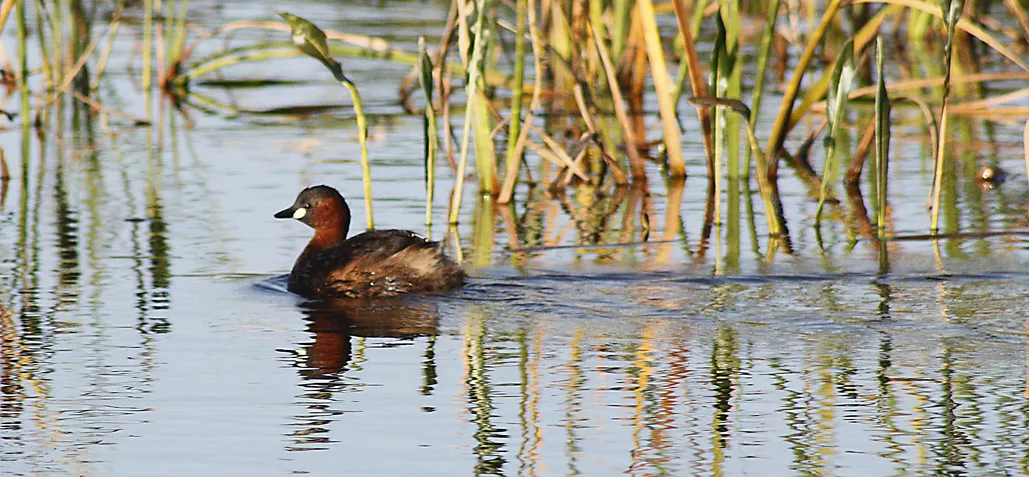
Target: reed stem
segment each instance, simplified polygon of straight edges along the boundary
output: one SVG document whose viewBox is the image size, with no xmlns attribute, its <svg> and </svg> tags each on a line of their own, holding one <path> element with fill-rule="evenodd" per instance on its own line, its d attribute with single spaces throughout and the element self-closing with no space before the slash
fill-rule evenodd
<svg viewBox="0 0 1029 477">
<path fill-rule="evenodd" d="M 424 157 L 426 192 L 426 226 L 431 228 L 432 218 L 432 208 L 434 195 L 436 160 L 438 148 L 438 128 L 436 122 L 435 108 L 433 102 L 433 79 L 432 75 L 433 67 L 431 60 L 426 50 L 425 37 L 419 37 L 419 55 L 421 59 L 418 64 L 418 79 L 426 97 L 426 104 L 423 112 L 425 143 L 425 159 Z"/>
<path fill-rule="evenodd" d="M 877 234 L 881 241 L 886 238 L 886 209 L 889 157 L 890 131 L 890 102 L 885 85 L 883 40 L 880 36 L 876 40 L 876 61 L 878 73 L 877 84 L 877 91 L 875 101 L 875 127 L 876 145 L 875 149 L 877 200 Z"/>
<path fill-rule="evenodd" d="M 367 139 L 368 134 L 366 117 L 363 111 L 363 107 L 361 97 L 359 91 L 351 81 L 340 81 L 349 91 L 353 99 L 353 108 L 355 112 L 361 151 L 361 158 L 362 178 L 364 189 L 364 197 L 367 227 L 369 230 L 374 229 L 374 222 L 372 212 L 372 201 L 370 168 L 368 156 Z"/>
<path fill-rule="evenodd" d="M 517 173 L 518 167 L 516 163 L 520 162 L 520 158 L 515 157 L 517 140 L 521 127 L 521 111 L 523 99 L 523 90 L 525 63 L 526 29 L 527 6 L 528 0 L 517 0 L 516 7 L 515 49 L 514 56 L 515 62 L 513 74 L 512 96 L 510 109 L 506 160 L 509 164 L 515 162 L 514 168 L 508 165 L 507 169 L 508 173 L 513 170 Z"/>
<path fill-rule="evenodd" d="M 31 126 L 30 92 L 28 84 L 28 78 L 29 74 L 27 54 L 27 40 L 28 32 L 26 22 L 26 9 L 25 4 L 26 0 L 18 0 L 17 5 L 18 14 L 17 21 L 18 57 L 19 71 L 17 84 L 21 101 L 21 111 L 22 127 L 27 131 Z"/>
<path fill-rule="evenodd" d="M 676 120 L 675 106 L 672 102 L 672 88 L 656 23 L 654 9 L 651 0 L 638 0 L 639 12 L 643 27 L 645 45 L 658 102 L 663 131 L 663 139 L 668 159 L 669 174 L 675 178 L 685 177 L 686 173 L 679 132 Z"/>
<path fill-rule="evenodd" d="M 930 232 L 935 234 L 939 230 L 938 223 L 943 174 L 943 167 L 945 163 L 947 139 L 949 135 L 948 131 L 949 111 L 950 81 L 952 69 L 954 39 L 958 24 L 963 10 L 964 0 L 944 0 L 942 10 L 947 28 L 947 40 L 944 46 L 944 75 L 940 126 L 938 139 L 939 143 L 935 165 L 933 188 L 933 197 L 931 211 L 931 221 Z"/>
<path fill-rule="evenodd" d="M 143 64 L 142 77 L 142 86 L 143 90 L 149 92 L 152 86 L 152 67 L 151 63 L 152 59 L 153 39 L 153 0 L 142 0 L 144 5 L 144 17 L 143 22 L 144 34 L 142 46 L 142 60 Z M 150 105 L 148 100 L 147 109 L 147 118 L 150 119 Z"/>
</svg>

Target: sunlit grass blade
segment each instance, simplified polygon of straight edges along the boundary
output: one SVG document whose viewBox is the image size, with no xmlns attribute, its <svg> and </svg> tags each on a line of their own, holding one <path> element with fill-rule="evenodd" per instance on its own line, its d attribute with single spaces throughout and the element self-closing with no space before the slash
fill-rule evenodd
<svg viewBox="0 0 1029 477">
<path fill-rule="evenodd" d="M 22 126 L 25 130 L 29 129 L 31 123 L 30 94 L 28 83 L 29 69 L 28 70 L 27 43 L 27 39 L 28 33 L 26 21 L 26 2 L 23 0 L 18 3 L 17 22 L 18 60 L 19 68 L 17 82 L 21 104 Z"/>
<path fill-rule="evenodd" d="M 507 171 L 513 170 L 517 172 L 521 157 L 515 157 L 517 140 L 520 134 L 521 124 L 521 112 L 523 97 L 523 89 L 525 65 L 526 23 L 528 0 L 517 0 L 516 7 L 516 21 L 514 55 L 514 80 L 509 117 L 507 153 L 506 155 Z"/>
<path fill-rule="evenodd" d="M 808 37 L 808 41 L 793 71 L 790 82 L 786 88 L 779 111 L 771 129 L 766 152 L 770 170 L 776 170 L 775 163 L 779 155 L 779 151 L 785 139 L 794 105 L 807 69 L 814 57 L 816 48 L 821 45 L 825 34 L 834 20 L 842 0 L 831 0 L 828 5 L 816 30 Z"/>
<path fill-rule="evenodd" d="M 954 30 L 960 29 L 975 37 L 1019 67 L 1024 70 L 1029 71 L 1029 65 L 1022 56 L 1008 48 L 1003 43 L 988 32 L 971 21 L 957 16 L 953 25 Z M 853 0 L 854 4 L 865 3 L 886 3 L 892 6 L 902 6 L 924 12 L 936 17 L 944 19 L 945 24 L 951 16 L 954 7 L 953 2 L 943 1 L 944 5 L 942 9 L 929 3 L 916 0 Z M 960 1 L 961 5 L 963 9 L 964 2 Z M 948 31 L 952 27 L 948 25 Z"/>
<path fill-rule="evenodd" d="M 935 233 L 939 232 L 938 223 L 943 174 L 943 168 L 946 157 L 946 149 L 948 133 L 948 111 L 950 91 L 950 80 L 953 52 L 954 38 L 964 5 L 964 0 L 942 0 L 942 11 L 944 12 L 947 29 L 947 40 L 944 46 L 944 76 L 939 138 L 939 145 L 935 162 L 933 188 L 933 198 L 931 208 L 931 217 L 930 232 Z"/>
<path fill-rule="evenodd" d="M 663 138 L 668 159 L 669 174 L 673 177 L 685 177 L 685 168 L 675 110 L 675 106 L 672 102 L 672 87 L 665 60 L 651 0 L 638 0 L 639 11 L 643 26 L 644 39 L 651 70 L 651 74 L 656 92 L 663 132 Z"/>
<path fill-rule="evenodd" d="M 823 71 L 820 78 L 808 86 L 799 104 L 793 110 L 785 130 L 785 134 L 792 130 L 811 109 L 814 105 L 823 99 L 828 88 L 831 70 Z M 856 52 L 864 51 L 869 42 L 876 38 L 883 22 L 888 18 L 902 15 L 904 10 L 902 6 L 888 5 L 873 15 L 853 36 Z M 873 91 L 869 94 L 874 94 L 874 87 Z"/>
<path fill-rule="evenodd" d="M 684 0 L 672 0 L 680 36 L 683 41 L 684 51 L 682 60 L 687 66 L 690 84 L 693 97 L 707 97 L 708 93 L 704 79 L 704 73 L 701 68 L 692 32 L 690 27 L 687 8 Z M 710 111 L 704 108 L 697 108 L 698 120 L 701 126 L 702 136 L 706 154 L 709 173 L 714 169 L 714 143 Z M 678 96 L 676 99 L 676 106 L 678 103 Z"/>
<path fill-rule="evenodd" d="M 775 26 L 781 0 L 772 0 L 765 6 L 768 10 L 765 24 L 762 31 L 761 40 L 758 54 L 756 71 L 754 79 L 752 105 L 749 116 L 749 124 L 756 124 L 763 96 L 764 81 L 773 39 L 776 35 Z M 750 161 L 753 152 L 748 148 L 745 152 L 745 156 L 741 174 L 744 178 L 749 177 Z"/>
<path fill-rule="evenodd" d="M 468 65 L 468 79 L 466 87 L 466 108 L 456 182 L 449 210 L 448 220 L 450 224 L 456 224 L 458 220 L 463 193 L 464 177 L 467 167 L 467 158 L 470 136 L 476 109 L 476 104 L 485 99 L 481 97 L 480 87 L 481 67 L 485 58 L 485 0 L 480 0 L 477 4 L 477 27 L 472 43 L 472 53 Z M 493 170 L 489 167 L 483 167 L 478 170 L 481 185 L 488 179 L 483 178 Z M 480 166 L 486 161 L 490 163 L 495 163 L 494 157 L 480 158 L 477 150 L 477 161 Z M 489 176 L 490 182 L 493 176 Z"/>
<path fill-rule="evenodd" d="M 646 178 L 645 164 L 639 152 L 634 130 L 630 122 L 629 116 L 618 83 L 611 58 L 605 45 L 594 28 L 589 27 L 603 67 L 611 95 L 616 117 L 622 128 L 630 163 L 631 176 L 635 179 L 642 179 Z"/>
<path fill-rule="evenodd" d="M 844 45 L 835 61 L 830 81 L 829 94 L 826 98 L 826 110 L 828 125 L 826 135 L 823 141 L 825 149 L 825 161 L 818 203 L 815 214 L 815 228 L 819 227 L 821 223 L 821 216 L 826 198 L 829 184 L 834 181 L 837 144 L 849 93 L 856 71 L 854 64 L 854 44 L 853 39 L 849 39 Z"/>
<path fill-rule="evenodd" d="M 875 55 L 877 68 L 877 92 L 875 100 L 875 117 L 874 121 L 876 142 L 875 150 L 877 193 L 877 227 L 878 237 L 883 240 L 886 236 L 886 219 L 890 132 L 890 114 L 891 106 L 885 84 L 883 43 L 880 36 L 876 41 Z"/>
<path fill-rule="evenodd" d="M 540 36 L 536 25 L 535 0 L 528 0 L 527 11 L 529 35 L 533 52 L 534 74 L 535 79 L 529 111 L 524 121 L 524 125 L 529 125 L 533 122 L 534 112 L 539 106 L 542 82 L 538 80 L 543 77 L 543 68 L 541 58 L 543 49 L 541 45 Z M 509 136 L 508 141 L 514 141 L 514 150 L 509 156 L 516 157 L 516 161 L 508 160 L 503 184 L 497 199 L 498 204 L 508 204 L 513 197 L 514 187 L 517 180 L 519 167 L 528 136 L 529 127 L 522 127 L 517 138 Z"/>
<path fill-rule="evenodd" d="M 325 33 L 315 25 L 307 20 L 283 11 L 278 11 L 278 15 L 285 19 L 290 26 L 292 42 L 298 50 L 322 63 L 331 72 L 335 79 L 347 88 L 353 99 L 353 106 L 358 127 L 358 134 L 361 151 L 361 161 L 367 229 L 374 229 L 372 207 L 371 180 L 367 146 L 367 123 L 360 94 L 355 84 L 346 77 L 342 70 L 342 66 L 331 57 L 331 53 L 328 47 Z"/>
<path fill-rule="evenodd" d="M 1018 22 L 1021 29 L 1022 29 L 1023 39 L 1027 42 L 1029 42 L 1029 16 L 1018 0 L 1004 0 L 1005 5 Z"/>
<path fill-rule="evenodd" d="M 620 58 L 623 52 L 629 33 L 629 29 L 633 0 L 612 0 L 613 6 L 613 14 L 611 36 L 612 40 L 611 51 L 615 58 Z"/>
<path fill-rule="evenodd" d="M 144 5 L 144 17 L 143 21 L 144 25 L 144 35 L 141 52 L 143 65 L 142 70 L 142 86 L 144 91 L 149 92 L 152 85 L 152 71 L 153 27 L 154 17 L 153 6 L 154 0 L 142 0 Z M 147 111 L 147 120 L 151 119 L 149 98 L 146 103 Z"/>
<path fill-rule="evenodd" d="M 724 57 L 717 62 L 720 70 L 719 77 L 724 85 L 724 94 L 720 91 L 717 96 L 740 98 L 742 94 L 742 69 L 739 55 L 740 49 L 741 19 L 738 2 L 729 0 L 719 0 L 719 18 L 723 19 L 723 24 L 726 32 L 723 52 L 719 53 Z M 739 176 L 740 156 L 740 127 L 741 121 L 738 116 L 732 115 L 725 118 L 725 154 L 726 168 L 728 177 L 735 179 Z"/>
</svg>

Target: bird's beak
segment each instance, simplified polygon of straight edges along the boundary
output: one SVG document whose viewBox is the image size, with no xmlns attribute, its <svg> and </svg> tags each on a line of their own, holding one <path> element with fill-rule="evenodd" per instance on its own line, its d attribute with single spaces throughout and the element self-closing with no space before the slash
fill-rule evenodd
<svg viewBox="0 0 1029 477">
<path fill-rule="evenodd" d="M 274 214 L 274 218 L 283 219 L 293 218 L 296 209 L 293 207 L 285 209 Z"/>
</svg>

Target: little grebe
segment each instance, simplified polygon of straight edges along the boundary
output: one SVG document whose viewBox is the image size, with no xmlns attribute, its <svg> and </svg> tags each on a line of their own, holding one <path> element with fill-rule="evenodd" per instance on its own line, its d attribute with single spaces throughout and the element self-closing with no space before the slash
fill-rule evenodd
<svg viewBox="0 0 1029 477">
<path fill-rule="evenodd" d="M 347 239 L 351 216 L 349 207 L 339 192 L 331 187 L 320 185 L 302 190 L 292 206 L 275 214 L 274 218 L 293 218 L 315 229 L 314 236 L 295 262 L 288 280 L 288 290 L 307 297 L 318 298 L 334 298 L 383 297 L 412 292 L 438 292 L 460 287 L 464 281 L 464 274 L 459 266 L 443 254 L 439 242 L 429 241 L 407 230 L 371 230 Z"/>
</svg>

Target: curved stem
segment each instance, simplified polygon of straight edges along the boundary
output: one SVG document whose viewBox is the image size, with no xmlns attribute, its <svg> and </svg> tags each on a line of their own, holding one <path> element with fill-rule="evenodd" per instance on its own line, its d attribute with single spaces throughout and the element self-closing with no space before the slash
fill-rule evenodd
<svg viewBox="0 0 1029 477">
<path fill-rule="evenodd" d="M 371 181 L 367 147 L 367 127 L 366 118 L 364 114 L 360 95 L 355 85 L 351 82 L 343 80 L 342 84 L 347 87 L 353 99 L 353 107 L 356 115 L 361 153 L 362 180 L 364 187 L 364 196 L 367 224 L 367 229 L 374 229 L 374 223 L 372 213 Z"/>
</svg>

